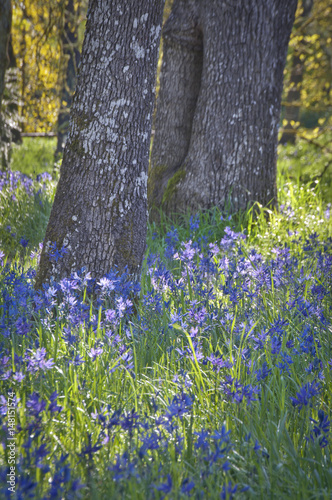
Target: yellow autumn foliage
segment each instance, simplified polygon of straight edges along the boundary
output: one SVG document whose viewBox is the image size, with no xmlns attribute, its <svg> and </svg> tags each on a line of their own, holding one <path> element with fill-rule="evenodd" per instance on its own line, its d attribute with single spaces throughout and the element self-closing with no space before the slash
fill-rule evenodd
<svg viewBox="0 0 332 500">
<path fill-rule="evenodd" d="M 62 26 L 64 10 L 66 5 L 66 0 L 24 0 L 24 2 L 14 1 L 13 6 L 12 35 L 13 47 L 19 69 L 22 100 L 22 106 L 20 110 L 23 120 L 23 127 L 25 132 L 49 132 L 55 130 L 60 106 L 60 80 L 59 76 L 61 60 L 60 31 Z M 82 1 L 76 0 L 76 9 Z"/>
<path fill-rule="evenodd" d="M 290 102 L 286 102 L 288 93 L 292 85 L 291 76 L 293 56 L 297 55 L 303 65 L 303 81 L 297 86 L 300 90 L 300 99 L 294 105 L 305 111 L 307 117 L 312 117 L 312 123 L 317 122 L 319 126 L 306 131 L 304 124 L 296 124 L 297 134 L 303 136 L 318 137 L 322 132 L 323 128 L 331 127 L 332 121 L 332 6 L 330 0 L 314 0 L 310 15 L 302 17 L 303 12 L 302 1 L 299 1 L 293 30 L 291 36 L 284 77 L 283 103 L 287 106 Z M 288 123 L 283 122 L 282 126 L 287 128 Z"/>
<path fill-rule="evenodd" d="M 20 83 L 22 98 L 21 114 L 24 120 L 24 132 L 44 132 L 55 131 L 60 103 L 60 86 L 61 46 L 59 33 L 61 29 L 66 0 L 13 0 L 13 15 L 12 32 L 13 46 L 20 72 Z M 332 105 L 332 6 L 329 0 L 315 0 L 309 18 L 301 18 L 303 2 L 299 1 L 294 28 L 291 36 L 285 72 L 283 101 L 285 101 L 289 88 L 289 78 L 292 64 L 293 54 L 297 53 L 304 66 L 300 102 L 295 104 L 306 110 L 331 115 Z M 75 0 L 75 8 L 83 7 L 83 16 L 87 6 L 85 0 Z M 169 14 L 172 1 L 166 0 L 165 17 Z M 328 117 L 324 116 L 324 121 L 319 123 L 320 127 L 327 126 L 329 122 Z M 79 29 L 83 38 L 83 23 Z"/>
</svg>

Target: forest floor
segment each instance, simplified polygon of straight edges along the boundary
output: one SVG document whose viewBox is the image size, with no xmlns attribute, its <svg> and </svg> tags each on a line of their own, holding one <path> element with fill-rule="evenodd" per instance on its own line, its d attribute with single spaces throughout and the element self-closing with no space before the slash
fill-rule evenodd
<svg viewBox="0 0 332 500">
<path fill-rule="evenodd" d="M 53 162 L 46 150 L 43 160 L 33 160 L 27 140 L 25 153 L 21 149 L 13 158 L 13 169 L 24 171 L 0 174 L 0 344 L 0 498 L 73 499 L 207 499 L 331 499 L 332 480 L 330 424 L 332 407 L 332 244 L 331 183 L 327 173 L 319 180 L 325 162 L 314 149 L 304 145 L 280 150 L 278 180 L 279 212 L 259 208 L 236 214 L 215 210 L 180 219 L 176 225 L 163 218 L 160 225 L 149 226 L 147 251 L 139 286 L 112 271 L 96 284 L 84 270 L 37 293 L 33 286 L 40 250 L 57 182 L 52 176 Z M 44 161 L 48 173 L 42 174 Z"/>
</svg>

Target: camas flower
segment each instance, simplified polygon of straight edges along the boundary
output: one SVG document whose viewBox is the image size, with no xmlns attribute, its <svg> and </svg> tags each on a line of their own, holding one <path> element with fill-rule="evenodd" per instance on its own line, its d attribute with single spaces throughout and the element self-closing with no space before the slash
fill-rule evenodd
<svg viewBox="0 0 332 500">
<path fill-rule="evenodd" d="M 95 348 L 97 349 L 92 348 L 91 349 L 88 353 L 88 355 L 94 362 L 98 356 L 99 357 L 103 352 L 103 349 L 101 348 Z"/>
<path fill-rule="evenodd" d="M 314 381 L 311 383 L 309 382 L 303 385 L 300 389 L 300 391 L 296 393 L 296 398 L 290 397 L 293 406 L 298 406 L 300 411 L 301 410 L 303 406 L 307 406 L 312 398 L 316 396 L 320 393 L 321 389 L 320 384 Z"/>
<path fill-rule="evenodd" d="M 26 239 L 22 237 L 20 240 L 20 243 L 23 248 L 26 248 L 28 246 L 29 240 Z"/>
<path fill-rule="evenodd" d="M 329 421 L 327 416 L 323 410 L 318 410 L 318 421 L 311 418 L 310 419 L 315 425 L 310 435 L 310 438 L 313 442 L 315 437 L 320 439 L 318 441 L 321 448 L 327 447 L 328 443 L 327 437 L 330 430 L 330 426 L 331 422 Z M 309 440 L 309 438 L 306 439 Z"/>
<path fill-rule="evenodd" d="M 165 498 L 171 491 L 173 487 L 173 483 L 172 478 L 170 474 L 168 474 L 165 482 L 158 485 L 151 485 L 159 491 L 160 491 L 166 495 L 161 498 Z"/>
<path fill-rule="evenodd" d="M 180 396 L 174 396 L 172 401 L 167 408 L 166 417 L 171 420 L 173 417 L 177 417 L 182 418 L 184 414 L 190 411 L 192 407 L 193 403 L 193 399 L 186 393 L 182 392 Z"/>
<path fill-rule="evenodd" d="M 191 494 L 191 490 L 195 487 L 195 485 L 194 481 L 190 480 L 189 478 L 185 478 L 182 482 L 181 487 L 181 493 L 186 494 L 184 495 L 189 495 Z"/>
<path fill-rule="evenodd" d="M 28 362 L 27 369 L 28 372 L 34 373 L 41 369 L 45 371 L 52 368 L 54 366 L 54 362 L 52 358 L 45 360 L 47 353 L 45 348 L 40 348 L 35 352 L 31 351 L 31 356 L 26 358 Z"/>
<path fill-rule="evenodd" d="M 49 253 L 49 257 L 50 261 L 56 262 L 66 254 L 68 253 L 68 251 L 63 245 L 61 249 L 58 249 L 57 246 L 56 242 L 50 244 Z"/>
</svg>

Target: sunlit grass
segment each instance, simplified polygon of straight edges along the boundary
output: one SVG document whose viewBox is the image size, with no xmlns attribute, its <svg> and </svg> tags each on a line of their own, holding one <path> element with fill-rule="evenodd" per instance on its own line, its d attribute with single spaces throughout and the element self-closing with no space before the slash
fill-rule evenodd
<svg viewBox="0 0 332 500">
<path fill-rule="evenodd" d="M 11 392 L 15 396 L 16 478 L 16 498 L 30 498 L 142 499 L 221 498 L 330 499 L 332 480 L 330 429 L 332 384 L 331 379 L 332 351 L 331 343 L 332 233 L 330 210 L 321 195 L 319 184 L 301 184 L 285 174 L 278 176 L 279 211 L 269 211 L 260 207 L 236 214 L 215 210 L 183 218 L 176 226 L 163 216 L 160 226 L 149 226 L 147 251 L 139 287 L 112 273 L 97 284 L 84 272 L 36 293 L 33 287 L 39 252 L 19 243 L 21 237 L 32 240 L 37 248 L 46 227 L 38 220 L 40 210 L 35 198 L 41 184 L 25 180 L 3 184 L 0 194 L 6 218 L 0 224 L 0 331 L 1 499 L 8 492 L 6 482 L 9 461 L 7 401 Z M 47 181 L 41 193 L 44 207 L 51 204 L 55 182 Z M 8 236 L 7 225 L 14 226 L 18 236 Z M 25 225 L 25 219 L 31 222 L 31 234 Z"/>
<path fill-rule="evenodd" d="M 54 154 L 56 146 L 57 137 L 42 137 L 38 138 L 32 137 L 24 137 L 22 144 L 14 145 L 11 163 L 11 170 L 15 171 L 17 170 L 32 177 L 36 177 L 36 175 L 46 172 L 52 174 L 54 169 Z"/>
</svg>

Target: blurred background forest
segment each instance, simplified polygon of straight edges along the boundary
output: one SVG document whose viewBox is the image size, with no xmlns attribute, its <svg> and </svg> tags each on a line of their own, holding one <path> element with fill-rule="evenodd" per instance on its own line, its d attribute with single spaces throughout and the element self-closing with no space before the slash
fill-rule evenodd
<svg viewBox="0 0 332 500">
<path fill-rule="evenodd" d="M 2 168 L 22 171 L 30 175 L 44 172 L 55 173 L 60 163 L 63 146 L 67 132 L 71 99 L 75 86 L 80 51 L 83 41 L 88 0 L 12 0 L 12 15 L 11 39 L 1 114 L 3 126 L 1 146 Z M 331 195 L 332 161 L 332 7 L 328 0 L 300 0 L 290 42 L 285 71 L 280 128 L 279 167 L 291 177 L 301 182 L 313 182 L 320 180 L 323 194 L 328 202 Z M 172 1 L 166 0 L 164 20 L 168 17 Z"/>
</svg>

